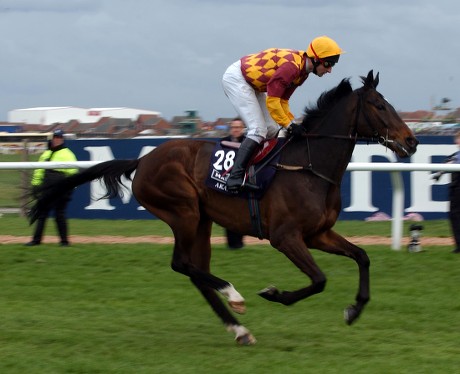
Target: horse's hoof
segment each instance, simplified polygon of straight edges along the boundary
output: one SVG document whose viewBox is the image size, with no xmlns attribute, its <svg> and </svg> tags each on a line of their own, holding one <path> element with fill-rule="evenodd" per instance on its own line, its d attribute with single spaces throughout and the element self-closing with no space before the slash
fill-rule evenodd
<svg viewBox="0 0 460 374">
<path fill-rule="evenodd" d="M 356 306 L 352 305 L 351 305 L 344 309 L 344 316 L 345 322 L 349 325 L 350 325 L 359 317 L 360 313 Z"/>
<path fill-rule="evenodd" d="M 255 338 L 252 334 L 248 333 L 241 336 L 237 336 L 236 338 L 236 342 L 240 345 L 252 345 L 256 344 L 257 340 Z"/>
<path fill-rule="evenodd" d="M 246 309 L 244 301 L 239 302 L 233 301 L 228 301 L 228 303 L 232 311 L 239 314 L 243 314 L 246 313 Z"/>
<path fill-rule="evenodd" d="M 268 286 L 268 287 L 258 292 L 258 295 L 270 301 L 278 301 L 278 297 L 280 293 L 278 289 L 274 286 Z"/>
</svg>

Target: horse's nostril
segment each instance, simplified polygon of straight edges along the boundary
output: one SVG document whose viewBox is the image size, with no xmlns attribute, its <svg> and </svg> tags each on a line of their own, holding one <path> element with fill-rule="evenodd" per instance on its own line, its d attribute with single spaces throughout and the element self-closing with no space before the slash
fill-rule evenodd
<svg viewBox="0 0 460 374">
<path fill-rule="evenodd" d="M 419 141 L 414 137 L 407 137 L 406 140 L 406 144 L 410 147 L 416 147 L 419 143 Z"/>
</svg>

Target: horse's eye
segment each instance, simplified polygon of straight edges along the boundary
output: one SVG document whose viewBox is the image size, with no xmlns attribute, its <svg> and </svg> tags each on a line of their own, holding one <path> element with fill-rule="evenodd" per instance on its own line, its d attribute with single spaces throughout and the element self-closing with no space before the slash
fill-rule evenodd
<svg viewBox="0 0 460 374">
<path fill-rule="evenodd" d="M 378 110 L 385 110 L 385 105 L 381 104 L 377 104 L 376 106 Z"/>
</svg>

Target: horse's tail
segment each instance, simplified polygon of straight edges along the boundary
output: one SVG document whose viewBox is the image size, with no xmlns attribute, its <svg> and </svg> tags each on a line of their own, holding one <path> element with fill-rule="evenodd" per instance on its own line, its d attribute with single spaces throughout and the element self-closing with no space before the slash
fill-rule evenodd
<svg viewBox="0 0 460 374">
<path fill-rule="evenodd" d="M 118 195 L 122 196 L 122 191 L 123 183 L 121 179 L 124 175 L 127 179 L 131 179 L 131 175 L 136 169 L 139 163 L 139 159 L 134 159 L 130 160 L 112 160 L 101 163 L 51 184 L 45 184 L 39 187 L 34 191 L 35 203 L 28 214 L 31 225 L 37 219 L 40 212 L 50 207 L 57 198 L 79 186 L 97 179 L 101 179 L 106 187 L 107 193 L 101 199 L 114 197 Z"/>
</svg>

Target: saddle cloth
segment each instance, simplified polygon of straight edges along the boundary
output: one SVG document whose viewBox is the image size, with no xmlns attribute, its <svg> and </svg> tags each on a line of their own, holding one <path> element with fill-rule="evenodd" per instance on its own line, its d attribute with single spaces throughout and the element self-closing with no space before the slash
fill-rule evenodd
<svg viewBox="0 0 460 374">
<path fill-rule="evenodd" d="M 226 182 L 228 178 L 238 149 L 240 144 L 227 141 L 217 142 L 212 154 L 208 174 L 206 181 L 206 186 L 225 194 L 244 198 L 248 198 L 250 193 L 258 200 L 264 195 L 274 176 L 276 171 L 275 165 L 279 161 L 280 153 L 276 151 L 281 147 L 284 142 L 284 138 L 274 138 L 266 141 L 262 143 L 262 147 L 253 157 L 249 163 L 247 179 L 260 188 L 258 191 L 250 192 L 244 190 L 236 194 L 227 191 Z M 272 155 L 275 155 L 271 160 Z"/>
</svg>

